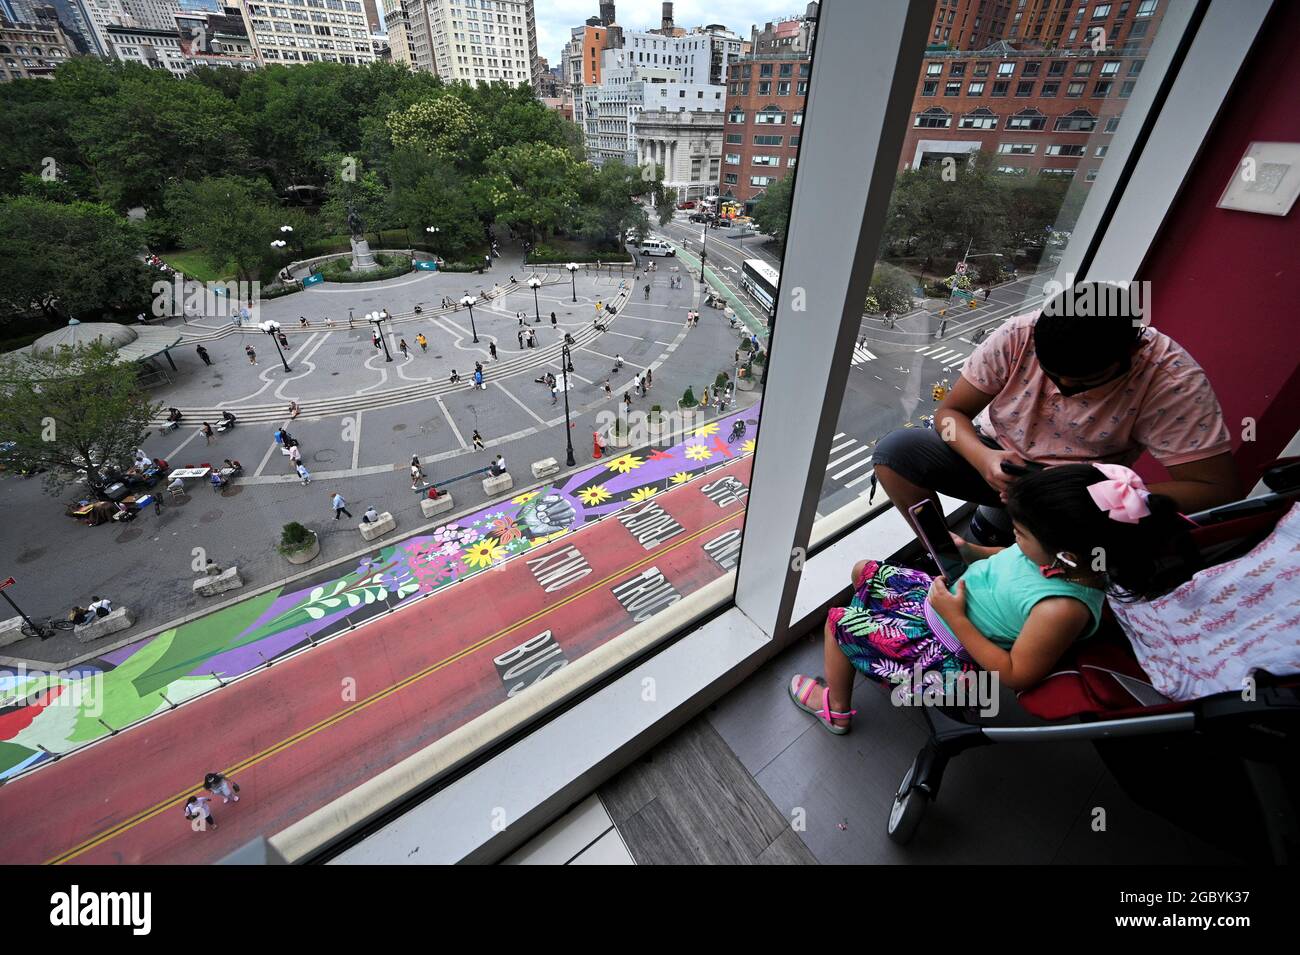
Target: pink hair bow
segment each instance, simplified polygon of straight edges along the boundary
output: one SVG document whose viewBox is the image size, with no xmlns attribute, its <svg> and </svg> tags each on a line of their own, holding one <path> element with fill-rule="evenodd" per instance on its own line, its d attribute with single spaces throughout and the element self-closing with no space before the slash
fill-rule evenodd
<svg viewBox="0 0 1300 955">
<path fill-rule="evenodd" d="M 1113 520 L 1128 523 L 1135 523 L 1151 513 L 1147 501 L 1149 494 L 1141 477 L 1129 468 L 1120 465 L 1099 463 L 1093 465 L 1109 479 L 1090 485 L 1087 489 L 1095 504 Z"/>
</svg>

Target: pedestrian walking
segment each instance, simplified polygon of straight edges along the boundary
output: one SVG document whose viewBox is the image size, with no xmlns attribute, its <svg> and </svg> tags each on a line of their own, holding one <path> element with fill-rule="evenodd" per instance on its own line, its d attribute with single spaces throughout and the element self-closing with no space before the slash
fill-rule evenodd
<svg viewBox="0 0 1300 955">
<path fill-rule="evenodd" d="M 250 364 L 254 366 L 258 365 L 255 349 L 250 345 L 246 345 L 245 350 Z"/>
<path fill-rule="evenodd" d="M 207 367 L 212 365 L 212 361 L 208 352 L 202 344 L 197 344 L 196 347 L 197 354 Z"/>
<path fill-rule="evenodd" d="M 703 390 L 703 395 L 700 404 L 701 407 L 707 409 L 710 404 L 710 395 L 708 386 L 705 386 Z"/>
<path fill-rule="evenodd" d="M 474 374 L 474 382 L 475 388 L 485 390 L 484 376 L 482 370 L 477 370 Z"/>
<path fill-rule="evenodd" d="M 645 374 L 645 387 L 647 391 L 653 387 L 653 374 L 651 368 L 647 368 Z"/>
<path fill-rule="evenodd" d="M 377 350 L 381 347 L 381 343 L 380 339 L 378 335 L 372 333 L 372 346 Z"/>
<path fill-rule="evenodd" d="M 484 268 L 490 269 L 492 264 L 492 258 L 490 254 L 484 256 Z"/>
<path fill-rule="evenodd" d="M 403 337 L 399 342 L 399 348 L 404 358 L 410 358 L 408 346 Z"/>
<path fill-rule="evenodd" d="M 554 328 L 557 324 L 557 319 L 556 314 L 553 310 L 550 314 L 550 322 Z"/>
<path fill-rule="evenodd" d="M 417 344 L 418 344 L 423 352 L 427 352 L 428 341 L 423 333 L 419 333 L 416 337 Z"/>
<path fill-rule="evenodd" d="M 215 437 L 215 432 L 209 423 L 205 421 L 200 429 L 205 438 L 205 441 L 207 445 L 211 444 Z"/>
<path fill-rule="evenodd" d="M 191 827 L 196 831 L 201 831 L 210 828 L 215 830 L 218 826 L 209 806 L 210 801 L 209 797 L 190 796 L 184 807 L 185 818 L 191 821 Z"/>
<path fill-rule="evenodd" d="M 476 428 L 472 435 L 472 441 L 475 451 L 479 451 L 484 450 L 485 445 L 482 437 Z"/>
<path fill-rule="evenodd" d="M 340 514 L 346 514 L 350 519 L 353 515 L 346 509 L 346 500 L 337 492 L 331 497 L 331 506 L 334 510 L 334 519 L 338 521 Z"/>
<path fill-rule="evenodd" d="M 524 346 L 523 341 L 523 331 L 521 327 L 517 332 L 518 347 L 522 350 Z"/>
<path fill-rule="evenodd" d="M 421 483 L 424 479 L 424 474 L 417 458 L 413 458 L 410 468 L 413 490 L 418 489 Z"/>
<path fill-rule="evenodd" d="M 497 347 L 495 341 L 489 342 L 489 352 L 492 360 L 497 360 L 498 357 L 497 352 Z"/>
<path fill-rule="evenodd" d="M 530 329 L 528 331 L 528 348 L 536 348 L 536 336 L 534 330 Z"/>
<path fill-rule="evenodd" d="M 604 390 L 607 396 L 608 397 L 612 397 L 612 389 L 609 381 L 607 377 L 603 384 Z"/>
<path fill-rule="evenodd" d="M 631 408 L 632 400 L 631 396 L 629 392 L 625 391 L 623 398 L 624 405 L 629 411 Z"/>
<path fill-rule="evenodd" d="M 302 485 L 305 486 L 310 484 L 312 479 L 311 475 L 307 468 L 300 461 L 295 464 L 295 469 Z"/>
<path fill-rule="evenodd" d="M 289 343 L 287 337 L 283 332 L 279 332 L 277 336 L 280 344 L 282 348 L 289 348 Z"/>
<path fill-rule="evenodd" d="M 644 298 L 648 301 L 650 297 L 651 286 L 647 283 L 644 288 Z"/>
<path fill-rule="evenodd" d="M 551 390 L 552 404 L 554 407 L 558 402 L 558 389 L 557 385 L 553 383 L 551 386 Z"/>
<path fill-rule="evenodd" d="M 296 468 L 301 461 L 301 452 L 298 446 L 295 444 L 289 448 L 289 459 L 292 467 Z"/>
<path fill-rule="evenodd" d="M 155 493 L 152 494 L 154 511 L 156 516 L 161 516 L 163 510 L 163 506 L 161 494 Z"/>
<path fill-rule="evenodd" d="M 223 803 L 238 802 L 240 789 L 239 785 L 233 782 L 219 772 L 213 772 L 205 774 L 204 789 L 223 798 Z"/>
</svg>

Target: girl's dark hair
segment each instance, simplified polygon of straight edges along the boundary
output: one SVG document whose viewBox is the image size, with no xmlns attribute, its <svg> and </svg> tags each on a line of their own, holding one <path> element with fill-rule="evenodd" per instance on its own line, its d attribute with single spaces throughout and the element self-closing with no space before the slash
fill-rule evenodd
<svg viewBox="0 0 1300 955">
<path fill-rule="evenodd" d="M 1189 535 L 1189 525 L 1179 514 L 1172 498 L 1152 493 L 1147 501 L 1151 513 L 1134 524 L 1114 520 L 1098 507 L 1086 489 L 1108 478 L 1091 464 L 1072 464 L 1053 467 L 1021 477 L 1011 485 L 1007 505 L 1010 516 L 1030 532 L 1051 555 L 1066 550 L 1080 557 L 1081 567 L 1103 570 L 1110 595 L 1122 600 L 1151 600 L 1187 580 L 1202 564 Z"/>
</svg>

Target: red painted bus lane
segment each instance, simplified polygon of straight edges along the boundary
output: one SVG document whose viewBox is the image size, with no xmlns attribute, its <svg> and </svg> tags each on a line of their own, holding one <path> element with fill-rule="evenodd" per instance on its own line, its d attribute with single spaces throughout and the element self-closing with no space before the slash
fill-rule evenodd
<svg viewBox="0 0 1300 955">
<path fill-rule="evenodd" d="M 26 776 L 0 788 L 0 862 L 198 863 L 215 861 L 256 836 L 273 834 L 531 685 L 719 576 L 735 560 L 750 460 L 746 459 L 659 494 L 455 585 Z M 243 787 L 239 805 L 213 802 L 216 830 L 193 832 L 183 815 L 183 799 L 213 770 L 225 771 Z"/>
</svg>

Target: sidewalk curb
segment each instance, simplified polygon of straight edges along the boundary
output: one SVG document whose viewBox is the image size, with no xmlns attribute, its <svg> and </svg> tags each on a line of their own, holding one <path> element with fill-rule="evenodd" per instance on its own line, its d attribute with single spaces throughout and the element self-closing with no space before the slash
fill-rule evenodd
<svg viewBox="0 0 1300 955">
<path fill-rule="evenodd" d="M 345 563 L 350 563 L 376 551 L 376 547 L 369 546 L 336 558 L 313 568 L 246 592 L 232 599 L 174 619 L 166 623 L 97 647 L 92 651 L 61 662 L 38 661 L 0 655 L 0 666 L 44 671 L 68 669 L 100 657 L 128 645 L 155 637 L 163 633 L 262 595 L 278 588 L 283 590 L 293 583 Z M 447 515 L 440 515 L 438 520 L 420 524 L 393 537 L 376 542 L 381 547 L 388 546 L 456 521 L 485 507 L 490 506 L 490 502 L 481 502 Z M 581 462 L 570 468 L 565 468 L 549 479 L 512 490 L 511 497 L 556 484 L 564 478 L 588 466 L 594 462 Z M 730 410 L 721 415 L 706 420 L 705 424 L 735 412 Z M 759 403 L 756 398 L 749 406 Z M 637 449 L 629 449 L 624 453 L 630 453 Z"/>
</svg>

